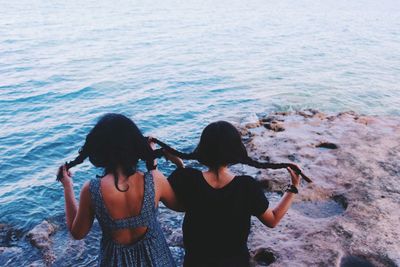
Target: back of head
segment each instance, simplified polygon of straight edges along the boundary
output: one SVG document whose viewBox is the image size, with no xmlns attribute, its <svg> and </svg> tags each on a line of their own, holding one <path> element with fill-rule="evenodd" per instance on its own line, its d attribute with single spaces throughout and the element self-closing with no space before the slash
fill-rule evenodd
<svg viewBox="0 0 400 267">
<path fill-rule="evenodd" d="M 89 133 L 83 146 L 79 152 L 79 156 L 74 160 L 68 163 L 66 168 L 70 168 L 81 163 L 88 157 L 93 166 L 104 168 L 104 174 L 114 173 L 115 183 L 118 190 L 117 181 L 117 169 L 120 168 L 124 175 L 129 176 L 135 173 L 137 164 L 140 159 L 149 162 L 154 158 L 152 150 L 149 145 L 146 138 L 142 134 L 134 122 L 125 116 L 120 114 L 110 113 L 103 116 Z"/>
<path fill-rule="evenodd" d="M 259 162 L 249 157 L 238 130 L 231 124 L 225 121 L 218 121 L 210 124 L 203 130 L 199 143 L 195 150 L 191 153 L 183 153 L 174 149 L 165 143 L 157 139 L 153 139 L 153 141 L 160 145 L 164 149 L 170 153 L 183 159 L 196 160 L 205 165 L 211 169 L 216 170 L 220 167 L 228 165 L 233 165 L 239 163 L 262 169 L 281 169 L 289 167 L 304 178 L 308 182 L 312 182 L 312 180 L 306 176 L 296 164 L 290 163 L 281 163 Z"/>
<path fill-rule="evenodd" d="M 245 147 L 242 142 L 240 134 L 234 126 L 228 122 L 224 121 L 218 121 L 210 124 L 203 130 L 199 143 L 194 152 L 199 162 L 213 169 L 217 169 L 222 166 L 239 163 L 248 158 L 248 155 Z"/>
<path fill-rule="evenodd" d="M 120 114 L 109 113 L 103 116 L 87 136 L 83 149 L 93 166 L 105 168 L 106 173 L 115 171 L 117 167 L 121 167 L 126 174 L 130 173 L 134 170 L 139 159 L 147 160 L 151 155 L 151 151 L 146 140 L 134 122 L 125 116 Z"/>
</svg>

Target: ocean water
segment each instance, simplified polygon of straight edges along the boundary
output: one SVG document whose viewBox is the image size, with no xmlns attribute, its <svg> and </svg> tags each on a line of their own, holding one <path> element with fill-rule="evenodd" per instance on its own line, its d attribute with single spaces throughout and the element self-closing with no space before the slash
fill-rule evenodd
<svg viewBox="0 0 400 267">
<path fill-rule="evenodd" d="M 45 219 L 61 225 L 54 239 L 57 266 L 94 264 L 98 247 L 98 226 L 84 243 L 70 241 L 63 225 L 63 190 L 55 181 L 55 173 L 58 165 L 75 157 L 87 133 L 101 115 L 108 112 L 122 113 L 132 118 L 146 134 L 154 135 L 183 150 L 191 150 L 195 145 L 203 127 L 212 121 L 222 119 L 238 121 L 253 114 L 312 108 L 330 112 L 350 110 L 367 114 L 400 116 L 400 4 L 398 0 L 389 0 L 263 1 L 259 0 L 183 1 L 46 1 L 42 0 L 18 1 L 0 1 L 0 222 L 13 228 L 12 238 L 2 238 L 0 246 L 15 246 L 23 248 L 23 253 L 0 254 L 0 265 L 24 265 L 41 261 L 41 253 L 30 245 L 23 234 Z M 182 216 L 162 208 L 160 215 L 168 236 L 179 228 Z M 84 182 L 100 172 L 86 163 L 74 169 L 76 193 Z M 182 247 L 171 245 L 176 259 L 182 258 Z M 160 167 L 167 174 L 171 172 L 172 166 L 161 160 Z M 71 246 L 69 251 L 62 248 L 66 239 Z"/>
</svg>

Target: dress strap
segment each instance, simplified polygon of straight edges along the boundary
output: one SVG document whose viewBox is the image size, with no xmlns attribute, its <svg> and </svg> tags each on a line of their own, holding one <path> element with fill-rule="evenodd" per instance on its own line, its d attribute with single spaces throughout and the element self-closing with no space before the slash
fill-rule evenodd
<svg viewBox="0 0 400 267">
<path fill-rule="evenodd" d="M 99 205 L 101 201 L 101 200 L 98 193 L 98 188 L 99 186 L 98 179 L 91 179 L 89 183 L 89 193 L 90 191 L 92 206 L 93 204 L 97 214 L 98 207 L 99 209 Z"/>
<path fill-rule="evenodd" d="M 89 186 L 89 190 L 91 194 L 91 199 L 93 206 L 94 204 L 95 212 L 96 216 L 100 224 L 104 225 L 108 225 L 112 224 L 112 220 L 108 214 L 104 205 L 103 199 L 101 194 L 101 190 L 100 186 L 101 186 L 100 182 L 101 182 L 100 178 L 95 178 L 90 181 Z"/>
<path fill-rule="evenodd" d="M 153 176 L 151 172 L 147 172 L 144 174 L 145 184 L 145 189 L 144 200 L 146 204 L 146 208 L 147 208 L 153 212 L 154 212 L 155 206 L 154 200 L 155 198 L 155 191 L 154 180 Z M 144 209 L 144 204 L 143 207 Z"/>
</svg>

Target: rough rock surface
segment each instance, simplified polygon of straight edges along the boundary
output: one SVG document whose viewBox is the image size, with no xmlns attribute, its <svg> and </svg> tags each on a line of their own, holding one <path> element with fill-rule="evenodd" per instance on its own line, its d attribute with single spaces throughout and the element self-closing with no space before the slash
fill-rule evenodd
<svg viewBox="0 0 400 267">
<path fill-rule="evenodd" d="M 267 266 L 400 266 L 400 118 L 362 116 L 352 112 L 346 112 L 333 115 L 329 115 L 313 110 L 307 110 L 293 113 L 278 113 L 259 119 L 259 127 L 254 127 L 257 123 L 241 127 L 240 131 L 252 157 L 261 160 L 269 160 L 273 162 L 293 162 L 299 165 L 315 183 L 309 184 L 304 183 L 291 209 L 276 228 L 268 229 L 255 219 L 249 239 L 249 244 L 255 265 Z M 286 171 L 256 170 L 255 175 L 269 192 L 277 192 L 290 181 Z M 285 131 L 276 131 L 267 129 L 262 125 L 272 121 L 278 121 Z M 271 198 L 271 205 L 274 206 L 280 198 L 278 194 L 268 193 Z"/>
<path fill-rule="evenodd" d="M 56 227 L 52 224 L 45 220 L 42 223 L 36 226 L 30 231 L 28 232 L 27 237 L 30 241 L 32 245 L 36 247 L 42 251 L 44 261 L 48 264 L 54 263 L 55 257 L 52 247 L 52 242 L 50 238 L 51 235 L 55 233 L 56 229 Z"/>
</svg>

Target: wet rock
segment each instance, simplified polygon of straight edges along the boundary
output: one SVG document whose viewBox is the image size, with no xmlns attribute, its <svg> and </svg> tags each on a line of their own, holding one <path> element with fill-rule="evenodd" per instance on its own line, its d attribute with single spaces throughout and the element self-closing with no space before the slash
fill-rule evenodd
<svg viewBox="0 0 400 267">
<path fill-rule="evenodd" d="M 49 247 L 51 242 L 50 237 L 55 231 L 56 229 L 54 225 L 49 223 L 45 220 L 40 224 L 36 226 L 30 231 L 28 232 L 27 236 L 31 243 L 36 247 L 40 249 L 46 248 Z"/>
<path fill-rule="evenodd" d="M 244 127 L 236 127 L 241 135 L 243 137 L 247 137 L 249 134 L 250 133 L 248 129 Z"/>
<path fill-rule="evenodd" d="M 341 258 L 340 267 L 375 267 L 374 265 L 365 259 L 355 256 L 350 256 L 352 255 Z"/>
<path fill-rule="evenodd" d="M 296 153 L 293 153 L 287 156 L 289 160 L 294 162 L 299 161 L 298 156 Z"/>
<path fill-rule="evenodd" d="M 260 266 L 268 266 L 275 262 L 276 260 L 276 258 L 273 252 L 270 251 L 265 249 L 260 249 L 256 251 L 254 257 L 254 261 Z"/>
<path fill-rule="evenodd" d="M 319 148 L 332 149 L 338 149 L 338 145 L 335 144 L 330 142 L 322 142 L 318 144 L 315 146 Z"/>
<path fill-rule="evenodd" d="M 285 130 L 285 129 L 282 123 L 274 120 L 273 121 L 264 123 L 263 126 L 267 129 L 277 132 L 281 132 Z"/>
<path fill-rule="evenodd" d="M 345 209 L 344 209 L 342 205 L 333 200 L 329 200 L 321 201 L 307 201 L 297 202 L 293 204 L 293 210 L 297 211 L 305 216 L 309 217 L 310 218 L 326 218 L 339 215 L 343 213 Z"/>
<path fill-rule="evenodd" d="M 348 206 L 348 202 L 345 196 L 343 195 L 336 195 L 332 197 L 333 200 L 342 206 L 344 210 L 346 210 Z"/>
<path fill-rule="evenodd" d="M 56 227 L 52 224 L 45 220 L 43 222 L 33 228 L 32 230 L 28 232 L 27 237 L 30 240 L 31 244 L 42 251 L 44 261 L 48 263 L 52 263 L 55 259 L 55 256 L 53 252 L 51 247 L 52 243 L 50 237 L 51 235 L 55 233 L 56 229 Z"/>
<path fill-rule="evenodd" d="M 339 118 L 339 117 L 350 116 L 354 118 L 358 118 L 360 116 L 354 111 L 346 111 L 344 112 L 340 112 L 335 116 Z"/>
<path fill-rule="evenodd" d="M 319 113 L 319 111 L 311 109 L 307 109 L 303 111 L 298 111 L 297 113 L 302 116 L 306 118 L 311 118 L 315 116 L 315 115 Z"/>
<path fill-rule="evenodd" d="M 280 115 L 269 115 L 269 116 L 262 118 L 260 121 L 262 124 L 269 123 L 273 121 L 284 122 L 285 118 L 284 116 Z"/>
<path fill-rule="evenodd" d="M 251 114 L 251 115 L 244 118 L 241 123 L 244 127 L 249 129 L 258 127 L 259 125 L 260 127 L 260 123 L 259 119 L 256 114 Z"/>
<path fill-rule="evenodd" d="M 277 115 L 282 116 L 287 116 L 291 114 L 291 112 L 276 112 L 273 114 Z"/>
</svg>

